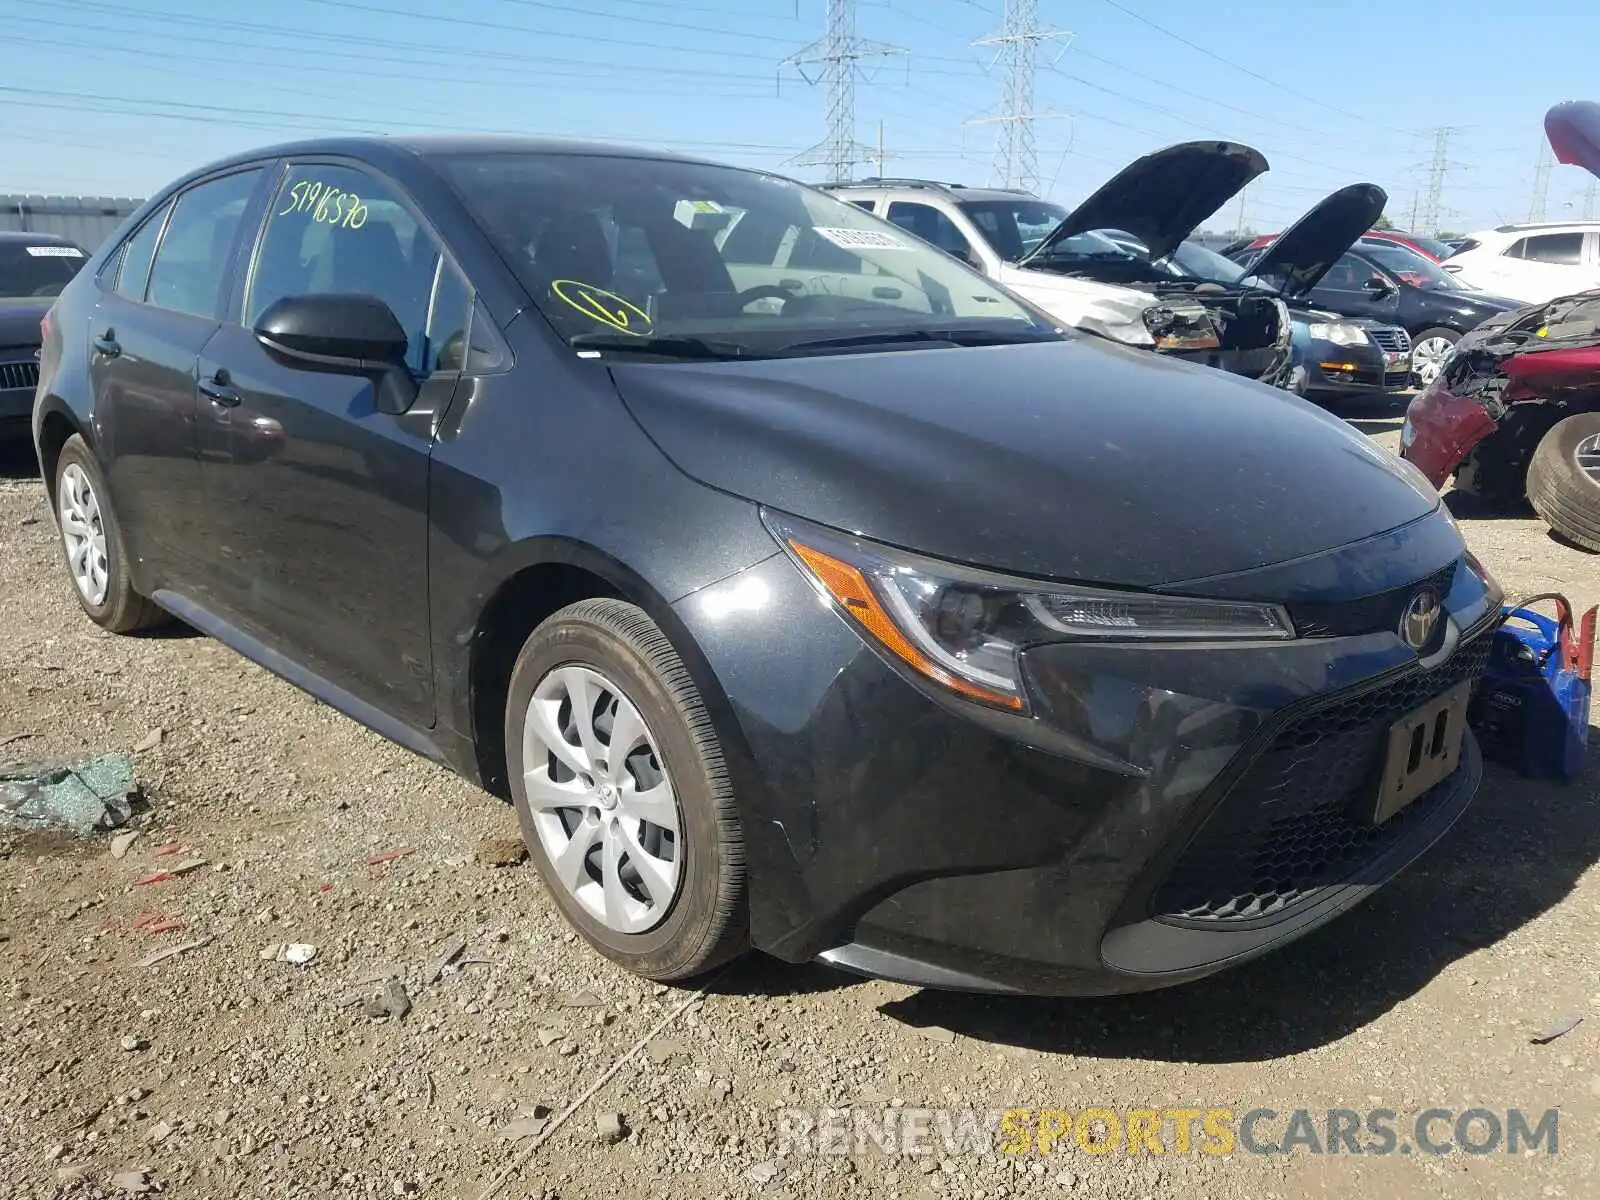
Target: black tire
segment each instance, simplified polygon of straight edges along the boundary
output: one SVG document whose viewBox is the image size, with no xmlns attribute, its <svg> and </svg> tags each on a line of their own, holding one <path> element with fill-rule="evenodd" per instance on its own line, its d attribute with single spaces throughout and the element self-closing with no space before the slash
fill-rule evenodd
<svg viewBox="0 0 1600 1200">
<path fill-rule="evenodd" d="M 741 954 L 748 947 L 743 836 L 724 759 L 709 715 L 681 658 L 656 623 L 641 608 L 615 599 L 591 599 L 562 608 L 534 630 L 518 655 L 510 682 L 504 725 L 508 773 L 522 836 L 548 890 L 570 924 L 602 954 L 632 972 L 664 983 L 697 977 Z M 663 767 L 676 792 L 681 830 L 681 884 L 664 920 L 642 933 L 622 933 L 593 918 L 559 880 L 535 826 L 524 780 L 523 721 L 537 686 L 551 671 L 570 665 L 584 666 L 615 682 L 638 709 L 659 749 Z"/>
<path fill-rule="evenodd" d="M 98 625 L 113 633 L 125 634 L 160 625 L 171 620 L 170 616 L 152 601 L 134 589 L 128 569 L 120 527 L 110 503 L 109 492 L 95 458 L 80 435 L 74 434 L 64 444 L 55 467 L 53 515 L 72 591 L 86 615 Z M 70 559 L 65 538 L 60 536 L 61 528 L 60 502 L 63 477 L 71 466 L 77 466 L 89 480 L 99 512 L 101 528 L 104 536 L 107 580 L 104 598 L 99 604 L 92 603 L 72 579 Z"/>
<path fill-rule="evenodd" d="M 1411 380 L 1416 383 L 1421 383 L 1416 367 L 1415 355 L 1416 347 L 1425 341 L 1436 338 L 1445 341 L 1452 346 L 1459 340 L 1461 335 L 1455 331 L 1441 327 L 1434 327 L 1423 330 L 1412 339 Z"/>
<path fill-rule="evenodd" d="M 1537 513 L 1554 531 L 1580 547 L 1600 553 L 1600 485 L 1579 468 L 1575 455 L 1576 447 L 1587 438 L 1600 434 L 1600 413 L 1582 413 L 1560 420 L 1540 440 L 1530 460 L 1527 479 L 1528 499 Z"/>
</svg>

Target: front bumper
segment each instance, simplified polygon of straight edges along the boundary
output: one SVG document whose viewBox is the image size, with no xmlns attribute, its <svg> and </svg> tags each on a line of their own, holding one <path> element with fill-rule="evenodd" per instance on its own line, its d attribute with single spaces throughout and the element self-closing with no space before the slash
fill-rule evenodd
<svg viewBox="0 0 1600 1200">
<path fill-rule="evenodd" d="M 1305 588 L 1286 590 L 1304 636 L 1290 642 L 1198 648 L 1058 645 L 1029 650 L 1025 665 L 1038 716 L 1030 720 L 975 707 L 926 690 L 868 648 L 780 555 L 674 606 L 723 693 L 714 706 L 743 813 L 754 945 L 791 962 L 819 958 L 847 969 L 932 987 L 1059 994 L 1102 994 L 1142 990 L 1197 978 L 1280 945 L 1350 907 L 1436 840 L 1467 804 L 1478 783 L 1478 755 L 1470 746 L 1457 773 L 1381 828 L 1356 827 L 1346 815 L 1393 718 L 1477 672 L 1499 599 L 1458 562 L 1459 540 L 1438 512 L 1412 540 L 1450 564 L 1448 643 L 1423 663 L 1400 642 L 1391 612 L 1438 563 L 1347 548 L 1307 568 Z M 1364 577 L 1385 586 L 1360 600 L 1337 593 L 1338 581 Z"/>
<path fill-rule="evenodd" d="M 1329 342 L 1318 341 L 1310 344 L 1302 354 L 1302 364 L 1306 370 L 1308 395 L 1356 395 L 1387 394 L 1402 390 L 1409 385 L 1411 375 L 1410 356 L 1403 352 L 1388 354 L 1374 346 L 1339 346 Z"/>
<path fill-rule="evenodd" d="M 20 434 L 26 432 L 31 416 L 34 397 L 33 388 L 0 388 L 0 432 Z"/>
<path fill-rule="evenodd" d="M 1435 488 L 1441 488 L 1476 446 L 1496 430 L 1496 423 L 1479 400 L 1454 396 L 1444 388 L 1441 377 L 1418 394 L 1408 406 L 1402 430 L 1400 456 L 1420 469 Z"/>
<path fill-rule="evenodd" d="M 1161 351 L 1164 357 L 1174 357 L 1269 383 L 1273 383 L 1287 363 L 1287 352 L 1277 345 L 1251 349 L 1220 349 Z"/>
</svg>

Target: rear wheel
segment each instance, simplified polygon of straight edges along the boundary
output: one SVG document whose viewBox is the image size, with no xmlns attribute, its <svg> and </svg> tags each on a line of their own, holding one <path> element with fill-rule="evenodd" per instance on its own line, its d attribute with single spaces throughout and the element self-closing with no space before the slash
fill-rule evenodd
<svg viewBox="0 0 1600 1200">
<path fill-rule="evenodd" d="M 57 460 L 55 486 L 55 512 L 64 558 L 79 604 L 92 621 L 113 633 L 128 633 L 170 620 L 165 612 L 133 588 L 120 531 L 98 464 L 81 436 L 75 434 L 66 441 Z"/>
<path fill-rule="evenodd" d="M 1441 327 L 1426 329 L 1417 335 L 1413 342 L 1411 353 L 1411 365 L 1412 375 L 1417 384 L 1424 387 L 1432 383 L 1438 377 L 1449 355 L 1460 335 L 1451 330 Z"/>
<path fill-rule="evenodd" d="M 512 671 L 505 725 L 509 778 L 524 840 L 562 914 L 600 952 L 636 974 L 661 981 L 692 979 L 740 953 L 746 945 L 744 852 L 732 791 L 712 722 L 682 660 L 657 625 L 640 608 L 617 600 L 595 599 L 568 605 L 539 626 L 527 640 Z"/>
<path fill-rule="evenodd" d="M 1544 435 L 1535 450 L 1528 468 L 1527 493 L 1532 506 L 1554 531 L 1583 548 L 1600 552 L 1600 413 L 1581 413 L 1559 421 Z"/>
</svg>

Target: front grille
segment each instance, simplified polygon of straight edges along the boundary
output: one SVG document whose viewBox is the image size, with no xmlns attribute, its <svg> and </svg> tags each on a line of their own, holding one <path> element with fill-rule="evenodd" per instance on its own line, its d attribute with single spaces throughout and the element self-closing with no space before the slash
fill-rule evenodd
<svg viewBox="0 0 1600 1200">
<path fill-rule="evenodd" d="M 39 382 L 39 366 L 38 361 L 20 361 L 0 362 L 0 390 L 23 389 L 33 390 Z"/>
<path fill-rule="evenodd" d="M 1367 329 L 1368 335 L 1377 347 L 1386 352 L 1398 352 L 1409 351 L 1411 347 L 1410 337 L 1403 328 L 1389 326 L 1382 326 Z"/>
<path fill-rule="evenodd" d="M 1385 592 L 1351 601 L 1327 603 L 1298 603 L 1287 606 L 1298 637 L 1352 636 L 1388 630 L 1398 630 L 1405 607 L 1413 595 L 1422 587 L 1431 587 L 1441 599 L 1448 595 L 1458 563 L 1453 562 L 1429 577 Z"/>
<path fill-rule="evenodd" d="M 1478 635 L 1439 666 L 1301 714 L 1275 736 L 1205 820 L 1156 893 L 1155 911 L 1165 918 L 1193 924 L 1235 923 L 1280 915 L 1349 880 L 1364 865 L 1420 825 L 1450 799 L 1456 780 L 1447 779 L 1379 826 L 1369 821 L 1391 724 L 1461 682 L 1481 676 L 1492 642 L 1492 629 Z"/>
</svg>

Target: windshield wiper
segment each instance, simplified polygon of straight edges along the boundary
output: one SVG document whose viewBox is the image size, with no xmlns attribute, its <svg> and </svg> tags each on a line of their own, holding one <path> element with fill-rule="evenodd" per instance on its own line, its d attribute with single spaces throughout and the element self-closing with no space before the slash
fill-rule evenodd
<svg viewBox="0 0 1600 1200">
<path fill-rule="evenodd" d="M 580 350 L 614 350 L 698 360 L 723 360 L 765 357 L 735 343 L 716 342 L 694 336 L 678 335 L 631 335 L 594 332 L 575 335 L 568 341 L 572 348 Z"/>
<path fill-rule="evenodd" d="M 820 349 L 867 347 L 884 344 L 919 342 L 947 343 L 963 347 L 1003 345 L 1035 341 L 1058 340 L 1058 334 L 1046 330 L 1014 331 L 965 328 L 949 329 L 923 329 L 888 331 L 800 341 L 782 347 L 779 353 L 792 353 Z"/>
</svg>

